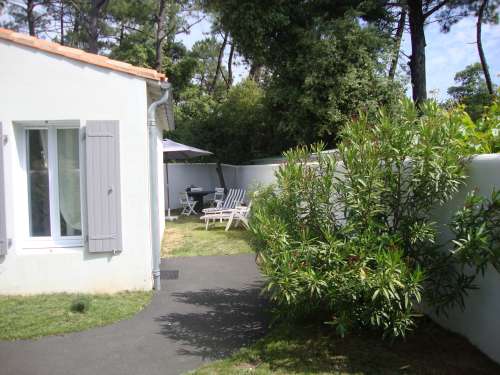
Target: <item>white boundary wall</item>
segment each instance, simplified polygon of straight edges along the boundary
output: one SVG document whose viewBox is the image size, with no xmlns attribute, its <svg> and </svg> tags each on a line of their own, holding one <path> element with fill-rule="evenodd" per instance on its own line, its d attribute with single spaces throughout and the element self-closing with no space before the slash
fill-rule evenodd
<svg viewBox="0 0 500 375">
<path fill-rule="evenodd" d="M 169 163 L 164 165 L 164 174 L 168 165 L 168 173 L 169 185 L 165 184 L 165 200 L 168 188 L 171 203 L 169 207 L 173 209 L 180 208 L 179 197 L 181 193 L 185 191 L 186 186 L 193 184 L 208 190 L 212 190 L 216 187 L 220 186 L 215 163 Z M 269 184 L 275 181 L 274 173 L 280 164 L 264 165 L 244 165 L 236 166 L 223 164 L 223 173 L 227 188 L 242 188 L 248 191 L 257 184 Z"/>
<path fill-rule="evenodd" d="M 270 164 L 268 165 L 245 165 L 237 167 L 236 183 L 236 187 L 246 189 L 247 191 L 251 189 L 258 184 L 268 185 L 275 182 L 275 173 L 281 164 Z"/>
<path fill-rule="evenodd" d="M 477 347 L 494 360 L 500 363 L 500 273 L 491 266 L 483 277 L 479 276 L 476 282 L 480 289 L 469 292 L 465 300 L 466 308 L 463 312 L 459 308 L 449 312 L 448 317 L 442 316 L 432 316 L 434 320 L 443 326 L 466 337 Z M 452 201 L 436 210 L 435 219 L 439 223 L 440 238 L 441 242 L 450 238 L 450 233 L 446 226 L 454 212 L 463 204 L 467 192 L 476 189 L 483 195 L 490 196 L 493 189 L 500 189 L 500 154 L 479 155 L 472 159 L 468 169 L 469 178 L 468 183 L 455 197 Z M 202 186 L 206 188 L 212 188 L 219 185 L 217 175 L 214 164 L 169 164 L 171 190 L 178 199 L 178 191 L 183 191 L 186 185 L 193 184 Z M 248 190 L 257 183 L 268 184 L 275 181 L 274 172 L 279 168 L 279 164 L 264 165 L 224 166 L 224 174 L 228 187 L 243 188 Z M 178 200 L 176 199 L 173 207 L 178 207 Z"/>
<path fill-rule="evenodd" d="M 465 299 L 465 310 L 456 309 L 449 312 L 447 317 L 441 314 L 439 317 L 433 316 L 434 320 L 443 326 L 466 337 L 476 346 L 495 361 L 500 363 L 500 272 L 490 266 L 483 277 L 479 275 L 475 283 L 480 289 L 471 291 Z M 453 199 L 444 206 L 438 209 L 436 215 L 436 221 L 440 222 L 441 242 L 448 239 L 452 236 L 444 223 L 448 223 L 454 212 L 463 205 L 466 193 L 476 188 L 480 194 L 489 197 L 493 189 L 500 190 L 500 154 L 478 155 L 471 161 L 468 172 L 469 178 L 468 183 Z"/>
</svg>

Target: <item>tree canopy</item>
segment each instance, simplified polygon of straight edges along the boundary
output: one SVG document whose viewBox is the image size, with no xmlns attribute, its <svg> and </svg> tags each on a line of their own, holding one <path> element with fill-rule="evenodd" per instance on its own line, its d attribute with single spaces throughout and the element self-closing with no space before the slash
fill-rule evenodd
<svg viewBox="0 0 500 375">
<path fill-rule="evenodd" d="M 403 95 L 404 72 L 399 75 L 397 67 L 406 63 L 399 61 L 401 40 L 405 30 L 410 33 L 412 48 L 409 64 L 414 100 L 419 103 L 426 98 L 424 25 L 435 15 L 445 32 L 461 18 L 470 15 L 478 17 L 478 24 L 497 22 L 498 0 L 426 0 L 390 1 L 368 0 L 292 0 L 288 1 L 218 0 L 0 0 L 3 26 L 140 66 L 153 68 L 165 73 L 173 86 L 177 129 L 168 135 L 178 140 L 215 151 L 218 162 L 244 163 L 254 158 L 276 155 L 291 147 L 322 141 L 329 149 L 336 146 L 340 129 L 362 111 L 373 114 L 381 104 L 390 108 Z M 450 94 L 456 102 L 463 103 L 473 118 L 487 98 L 483 97 L 484 81 L 492 97 L 493 89 L 489 88 L 485 51 L 480 57 L 484 79 L 480 83 L 478 67 L 457 76 L 457 86 L 450 88 Z M 210 22 L 211 31 L 198 40 L 188 49 L 179 36 L 189 34 L 193 26 L 204 21 Z M 248 66 L 248 77 L 235 77 L 238 65 Z M 481 40 L 478 27 L 478 47 Z"/>
<path fill-rule="evenodd" d="M 473 120 L 478 120 L 486 109 L 484 108 L 492 103 L 492 97 L 489 93 L 484 77 L 482 68 L 480 63 L 476 63 L 467 66 L 464 70 L 457 72 L 454 78 L 456 86 L 452 86 L 448 89 L 448 93 L 452 98 L 456 102 L 464 105 L 467 112 Z"/>
</svg>

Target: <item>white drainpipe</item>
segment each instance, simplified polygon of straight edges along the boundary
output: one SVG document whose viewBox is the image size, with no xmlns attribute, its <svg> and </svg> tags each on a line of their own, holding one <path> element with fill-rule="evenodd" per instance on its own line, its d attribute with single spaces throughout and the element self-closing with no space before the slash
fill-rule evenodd
<svg viewBox="0 0 500 375">
<path fill-rule="evenodd" d="M 167 82 L 161 82 L 161 89 L 164 91 L 162 96 L 159 100 L 154 102 L 149 106 L 147 114 L 147 120 L 149 144 L 149 159 L 150 181 L 151 222 L 152 259 L 153 288 L 157 291 L 161 289 L 160 274 L 160 244 L 159 221 L 158 192 L 158 175 L 157 148 L 158 130 L 156 124 L 156 119 L 155 115 L 157 107 L 166 103 L 171 92 L 171 85 Z"/>
</svg>

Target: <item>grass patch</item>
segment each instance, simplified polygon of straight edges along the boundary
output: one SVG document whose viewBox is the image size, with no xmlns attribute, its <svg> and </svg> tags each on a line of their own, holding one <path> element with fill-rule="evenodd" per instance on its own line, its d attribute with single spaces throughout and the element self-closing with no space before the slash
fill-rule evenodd
<svg viewBox="0 0 500 375">
<path fill-rule="evenodd" d="M 31 296 L 0 296 L 0 339 L 5 340 L 25 339 L 72 332 L 105 325 L 121 320 L 129 318 L 144 308 L 151 300 L 152 292 L 122 292 L 124 293 L 87 295 L 77 294 L 50 294 Z M 84 311 L 74 311 L 74 301 L 84 301 L 89 304 Z"/>
<path fill-rule="evenodd" d="M 366 334 L 349 336 L 341 340 L 331 329 L 317 326 L 297 327 L 278 327 L 273 329 L 270 334 L 252 346 L 241 350 L 230 358 L 209 364 L 191 373 L 197 375 L 254 374 L 258 375 L 285 374 L 335 374 L 339 375 L 368 374 L 451 374 L 455 375 L 466 374 L 500 374 L 500 367 L 486 357 L 463 338 L 439 327 L 427 319 L 422 319 L 419 329 L 404 341 L 382 341 L 379 335 Z"/>
<path fill-rule="evenodd" d="M 206 231 L 204 222 L 200 220 L 198 216 L 181 216 L 178 220 L 170 222 L 166 222 L 166 226 L 162 249 L 162 257 L 191 256 L 228 255 L 246 253 L 251 253 L 252 249 L 250 245 L 251 233 L 246 230 L 238 228 L 231 228 L 227 233 L 224 229 L 227 222 L 217 223 Z"/>
</svg>

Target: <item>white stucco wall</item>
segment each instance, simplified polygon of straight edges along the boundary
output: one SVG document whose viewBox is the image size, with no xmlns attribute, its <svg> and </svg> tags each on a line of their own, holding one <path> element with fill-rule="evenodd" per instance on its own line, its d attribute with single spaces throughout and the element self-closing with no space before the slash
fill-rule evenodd
<svg viewBox="0 0 500 375">
<path fill-rule="evenodd" d="M 5 147 L 5 163 L 8 237 L 13 240 L 6 256 L 0 258 L 0 294 L 21 294 L 47 292 L 112 292 L 121 290 L 150 289 L 152 285 L 151 274 L 151 262 L 148 172 L 147 132 L 146 123 L 147 116 L 146 81 L 140 78 L 82 63 L 0 40 L 0 120 L 9 140 Z M 13 121 L 63 120 L 78 120 L 82 127 L 87 120 L 120 120 L 121 212 L 123 240 L 123 252 L 116 255 L 106 254 L 91 254 L 82 247 L 70 248 L 28 248 L 26 244 L 28 229 L 28 215 L 26 197 L 26 181 L 19 164 L 19 158 L 14 132 Z M 160 195 L 160 208 L 164 197 Z"/>
<path fill-rule="evenodd" d="M 179 197 L 180 193 L 184 192 L 187 185 L 196 185 L 208 189 L 212 189 L 220 185 L 216 169 L 215 163 L 169 163 L 164 166 L 168 165 L 170 185 L 169 189 L 172 209 L 180 208 Z M 274 173 L 279 168 L 279 164 L 261 165 L 229 165 L 223 164 L 223 171 L 227 188 L 240 188 L 249 191 L 258 184 L 269 184 L 275 181 Z M 167 190 L 167 185 L 165 185 L 165 193 Z"/>
<path fill-rule="evenodd" d="M 180 208 L 179 198 L 181 193 L 185 192 L 186 186 L 191 185 L 201 186 L 205 189 L 210 190 L 220 186 L 215 164 L 213 163 L 169 163 L 164 165 L 165 171 L 168 166 L 169 193 L 170 201 L 170 209 Z M 228 165 L 223 165 L 223 172 L 227 188 L 235 187 L 236 167 Z M 168 186 L 165 185 L 165 192 Z"/>
<path fill-rule="evenodd" d="M 275 173 L 278 169 L 280 165 L 278 164 L 269 164 L 267 165 L 242 165 L 237 167 L 236 187 L 245 189 L 249 191 L 256 186 L 260 184 L 262 185 L 266 185 L 276 182 Z"/>
<path fill-rule="evenodd" d="M 495 361 L 500 363 L 500 272 L 490 266 L 484 276 L 479 276 L 476 282 L 479 289 L 471 291 L 465 299 L 465 310 L 456 309 L 448 312 L 448 317 L 442 315 L 432 317 L 438 323 L 449 329 L 465 336 L 476 346 Z M 493 189 L 500 190 L 500 154 L 481 155 L 474 158 L 469 165 L 468 173 L 470 177 L 466 186 L 455 196 L 453 200 L 437 210 L 436 219 L 440 223 L 441 241 L 449 239 L 451 234 L 446 226 L 454 212 L 463 205 L 466 193 L 476 188 L 480 194 L 489 197 Z"/>
</svg>

